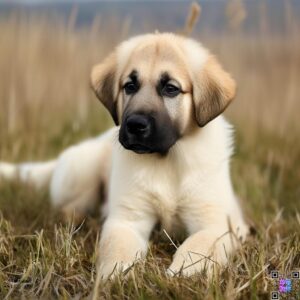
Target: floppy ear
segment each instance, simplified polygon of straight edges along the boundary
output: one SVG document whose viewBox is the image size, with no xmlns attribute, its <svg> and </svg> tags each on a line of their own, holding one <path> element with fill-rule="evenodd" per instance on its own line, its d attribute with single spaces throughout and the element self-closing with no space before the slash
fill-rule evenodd
<svg viewBox="0 0 300 300">
<path fill-rule="evenodd" d="M 117 99 L 115 91 L 115 87 L 117 83 L 116 72 L 117 63 L 116 54 L 114 53 L 109 56 L 100 64 L 93 67 L 91 74 L 91 86 L 99 100 L 103 103 L 110 113 L 116 125 L 119 125 L 118 117 L 117 112 Z"/>
<path fill-rule="evenodd" d="M 236 90 L 236 86 L 235 82 L 229 74 L 223 70 L 223 69 L 216 59 L 212 56 L 210 56 L 201 71 L 200 75 L 196 75 L 193 86 L 193 97 L 195 106 L 196 118 L 198 125 L 202 127 L 212 120 L 224 111 L 229 104 L 233 99 L 235 95 Z"/>
</svg>

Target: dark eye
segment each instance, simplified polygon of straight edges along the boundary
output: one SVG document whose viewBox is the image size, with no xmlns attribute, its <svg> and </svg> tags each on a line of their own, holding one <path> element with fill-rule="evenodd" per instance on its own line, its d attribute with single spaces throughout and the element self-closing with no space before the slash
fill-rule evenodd
<svg viewBox="0 0 300 300">
<path fill-rule="evenodd" d="M 170 97 L 174 97 L 178 95 L 181 91 L 177 86 L 170 84 L 166 84 L 163 89 L 162 92 L 164 96 Z"/>
<path fill-rule="evenodd" d="M 127 95 L 133 94 L 137 92 L 138 88 L 138 85 L 136 83 L 132 82 L 129 82 L 124 85 L 124 89 Z"/>
</svg>

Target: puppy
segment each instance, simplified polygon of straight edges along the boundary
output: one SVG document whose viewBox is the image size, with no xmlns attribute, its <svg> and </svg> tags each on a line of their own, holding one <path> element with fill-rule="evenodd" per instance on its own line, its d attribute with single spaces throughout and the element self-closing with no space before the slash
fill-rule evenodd
<svg viewBox="0 0 300 300">
<path fill-rule="evenodd" d="M 107 197 L 105 208 L 105 220 L 101 234 L 99 274 L 103 279 L 126 269 L 138 259 L 145 257 L 151 232 L 159 221 L 168 233 L 183 226 L 189 236 L 178 249 L 168 270 L 169 275 L 180 274 L 188 276 L 206 270 L 211 273 L 214 264 L 225 264 L 228 256 L 239 244 L 239 240 L 245 239 L 248 229 L 245 223 L 231 184 L 229 162 L 232 151 L 232 130 L 221 114 L 235 97 L 235 82 L 212 55 L 196 41 L 169 33 L 157 33 L 138 36 L 122 43 L 100 64 L 94 67 L 91 74 L 91 85 L 97 96 L 110 113 L 117 126 L 99 137 L 85 141 L 64 151 L 58 159 L 45 163 L 28 163 L 17 165 L 0 163 L 0 174 L 7 179 L 17 178 L 39 188 L 50 186 L 52 203 L 67 214 L 81 217 L 94 208 L 101 189 Z"/>
</svg>

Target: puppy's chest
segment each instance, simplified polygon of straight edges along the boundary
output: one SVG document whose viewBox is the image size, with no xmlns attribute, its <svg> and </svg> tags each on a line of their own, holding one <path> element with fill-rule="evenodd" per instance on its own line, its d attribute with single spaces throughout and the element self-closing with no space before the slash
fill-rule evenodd
<svg viewBox="0 0 300 300">
<path fill-rule="evenodd" d="M 199 168 L 199 164 L 195 159 L 191 162 L 185 158 L 172 156 L 167 159 L 158 159 L 153 156 L 134 156 L 127 152 L 122 154 L 127 156 L 118 161 L 117 175 L 114 179 L 112 187 L 115 195 L 114 199 L 122 199 L 131 210 L 143 210 L 156 215 L 159 221 L 165 226 L 172 227 L 172 224 L 178 223 L 186 202 L 192 195 L 193 200 L 196 193 L 199 197 L 201 193 L 201 180 L 202 168 Z M 124 199 L 123 195 L 127 196 Z"/>
<path fill-rule="evenodd" d="M 186 196 L 185 194 L 185 190 L 182 185 L 183 181 L 184 183 L 183 177 L 186 176 L 183 172 L 179 172 L 175 164 L 175 166 L 171 164 L 166 166 L 163 165 L 154 167 L 152 170 L 148 170 L 144 177 L 146 180 L 142 182 L 142 188 L 147 196 L 146 197 L 147 201 L 155 212 L 159 220 L 165 228 L 168 228 L 176 226 L 180 223 L 180 210 Z"/>
</svg>

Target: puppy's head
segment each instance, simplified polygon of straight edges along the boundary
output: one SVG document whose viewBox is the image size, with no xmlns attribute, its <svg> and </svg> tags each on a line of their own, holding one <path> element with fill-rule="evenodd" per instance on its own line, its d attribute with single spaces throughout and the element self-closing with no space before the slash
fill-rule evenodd
<svg viewBox="0 0 300 300">
<path fill-rule="evenodd" d="M 91 76 L 92 86 L 97 96 L 109 111 L 117 125 L 121 125 L 119 135 L 119 141 L 127 149 L 140 153 L 167 153 L 180 137 L 187 134 L 197 126 L 202 127 L 222 113 L 234 97 L 235 93 L 235 83 L 229 74 L 225 72 L 215 58 L 198 43 L 192 40 L 171 34 L 150 34 L 136 37 L 124 42 L 101 64 L 94 67 Z"/>
</svg>

